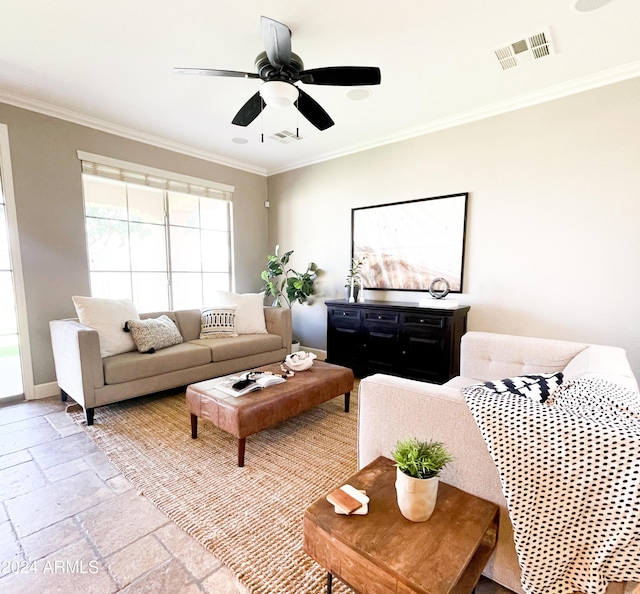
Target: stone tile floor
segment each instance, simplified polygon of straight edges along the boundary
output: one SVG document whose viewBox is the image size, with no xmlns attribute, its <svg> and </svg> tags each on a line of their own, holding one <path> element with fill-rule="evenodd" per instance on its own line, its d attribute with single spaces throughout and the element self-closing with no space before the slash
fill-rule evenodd
<svg viewBox="0 0 640 594">
<path fill-rule="evenodd" d="M 233 573 L 143 497 L 93 443 L 79 426 L 71 422 L 65 411 L 65 404 L 54 398 L 0 406 L 0 591 L 15 594 L 81 593 L 86 594 L 137 593 L 182 594 L 246 594 L 247 590 L 238 584 Z M 476 590 L 477 594 L 509 594 L 506 590 L 484 579 Z"/>
<path fill-rule="evenodd" d="M 73 424 L 65 412 L 65 405 L 56 398 L 17 403 L 0 407 L 0 584 L 0 591 L 15 594 L 44 594 L 49 592 L 98 594 L 123 593 L 242 594 L 247 591 L 237 583 L 234 575 L 197 542 L 170 521 L 123 477 L 78 425 Z"/>
</svg>

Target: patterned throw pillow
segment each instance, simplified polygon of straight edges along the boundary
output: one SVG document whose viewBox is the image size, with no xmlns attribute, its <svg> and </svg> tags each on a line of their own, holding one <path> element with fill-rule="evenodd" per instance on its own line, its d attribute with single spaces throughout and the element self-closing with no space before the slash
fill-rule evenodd
<svg viewBox="0 0 640 594">
<path fill-rule="evenodd" d="M 168 316 L 163 315 L 157 318 L 133 320 L 128 320 L 125 326 L 125 330 L 130 332 L 139 352 L 144 353 L 153 353 L 157 350 L 181 343 L 183 342 L 183 338 L 175 324 Z"/>
<path fill-rule="evenodd" d="M 527 397 L 537 402 L 544 403 L 549 397 L 563 382 L 563 372 L 554 373 L 519 376 L 481 384 L 483 386 L 494 391 L 499 394 L 508 393 Z"/>
<path fill-rule="evenodd" d="M 221 338 L 237 337 L 236 326 L 236 307 L 217 307 L 215 308 L 205 308 L 201 310 L 201 326 L 200 339 Z"/>
</svg>

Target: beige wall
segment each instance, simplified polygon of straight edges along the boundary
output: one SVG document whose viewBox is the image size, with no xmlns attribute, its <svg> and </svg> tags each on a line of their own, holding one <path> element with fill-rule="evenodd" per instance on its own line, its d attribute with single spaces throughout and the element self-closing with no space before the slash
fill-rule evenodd
<svg viewBox="0 0 640 594">
<path fill-rule="evenodd" d="M 278 242 L 286 249 L 294 249 L 294 268 L 314 259 L 326 272 L 318 284 L 324 298 L 341 298 L 350 256 L 350 214 L 353 207 L 462 192 L 470 192 L 465 267 L 464 293 L 457 298 L 470 306 L 469 329 L 620 345 L 626 348 L 636 375 L 640 376 L 640 105 L 640 78 L 566 98 L 270 177 L 268 181 L 270 246 Z M 320 298 L 311 307 L 295 305 L 294 332 L 304 345 L 325 349 L 326 310 Z M 367 299 L 418 301 L 425 294 L 367 291 Z"/>
<path fill-rule="evenodd" d="M 234 201 L 234 244 L 236 271 L 236 288 L 240 291 L 257 291 L 261 285 L 260 277 L 268 247 L 267 239 L 266 178 L 261 176 L 187 156 L 0 103 L 0 122 L 8 126 L 19 236 L 25 287 L 28 323 L 35 385 L 44 384 L 55 380 L 48 325 L 48 320 L 75 315 L 71 295 L 90 293 L 84 226 L 80 166 L 76 153 L 78 149 L 114 158 L 211 180 L 235 186 Z"/>
<path fill-rule="evenodd" d="M 235 249 L 238 291 L 258 291 L 265 256 L 279 242 L 283 250 L 294 249 L 293 267 L 303 269 L 311 259 L 326 271 L 318 280 L 319 294 L 313 306 L 294 305 L 294 333 L 307 346 L 325 349 L 326 315 L 323 298 L 341 298 L 350 255 L 350 214 L 353 207 L 461 192 L 470 192 L 464 293 L 458 299 L 470 306 L 469 329 L 571 339 L 625 346 L 636 374 L 640 374 L 640 127 L 640 78 L 559 100 L 266 178 L 151 146 L 0 103 L 0 122 L 8 125 L 35 385 L 55 381 L 48 328 L 49 320 L 74 314 L 70 295 L 89 293 L 78 149 L 234 185 Z M 418 301 L 423 293 L 366 292 L 367 299 Z M 272 207 L 268 211 L 262 206 L 268 195 Z"/>
</svg>

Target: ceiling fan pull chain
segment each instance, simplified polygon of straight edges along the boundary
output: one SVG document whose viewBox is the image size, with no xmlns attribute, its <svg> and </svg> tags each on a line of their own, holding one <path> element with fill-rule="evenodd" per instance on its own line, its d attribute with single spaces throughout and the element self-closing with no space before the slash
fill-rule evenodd
<svg viewBox="0 0 640 594">
<path fill-rule="evenodd" d="M 264 102 L 261 98 L 261 107 L 260 111 L 261 121 L 261 143 L 264 143 Z"/>
</svg>

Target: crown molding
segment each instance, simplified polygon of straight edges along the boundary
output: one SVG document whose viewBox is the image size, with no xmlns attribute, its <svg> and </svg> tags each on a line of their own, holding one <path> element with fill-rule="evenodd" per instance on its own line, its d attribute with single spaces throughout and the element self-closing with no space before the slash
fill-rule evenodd
<svg viewBox="0 0 640 594">
<path fill-rule="evenodd" d="M 0 91 L 0 102 L 24 109 L 60 119 L 124 138 L 211 162 L 258 175 L 267 176 L 266 168 L 259 167 L 196 148 L 139 131 L 85 115 L 41 101 L 12 93 Z"/>
<path fill-rule="evenodd" d="M 283 167 L 270 169 L 235 160 L 219 155 L 85 115 L 41 101 L 6 92 L 0 91 L 0 101 L 14 106 L 57 118 L 153 146 L 265 177 L 313 165 L 409 139 L 521 109 L 631 79 L 640 76 L 640 60 L 625 65 L 580 78 L 476 109 L 431 121 L 426 124 L 379 137 L 365 143 L 355 144 L 336 151 L 326 153 L 315 158 L 296 162 Z"/>
<path fill-rule="evenodd" d="M 369 142 L 350 146 L 334 152 L 328 153 L 316 159 L 298 162 L 284 168 L 267 170 L 267 176 L 278 174 L 387 145 L 450 128 L 529 107 L 634 78 L 640 76 L 640 60 L 625 65 L 556 85 L 510 99 L 448 117 L 437 119 L 420 126 L 379 137 Z"/>
</svg>

